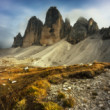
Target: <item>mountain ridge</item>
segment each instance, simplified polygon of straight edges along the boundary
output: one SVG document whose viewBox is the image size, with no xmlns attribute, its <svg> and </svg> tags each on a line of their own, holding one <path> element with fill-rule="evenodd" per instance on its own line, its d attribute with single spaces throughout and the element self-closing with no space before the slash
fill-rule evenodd
<svg viewBox="0 0 110 110">
<path fill-rule="evenodd" d="M 91 17 L 88 21 L 86 18 L 80 17 L 72 27 L 68 18 L 65 18 L 65 21 L 63 21 L 62 15 L 56 7 L 50 7 L 47 12 L 46 15 L 45 22 L 43 25 L 42 21 L 35 16 L 31 17 L 29 21 L 28 22 L 27 27 L 23 36 L 23 39 L 21 43 L 16 35 L 12 47 L 27 47 L 33 45 L 43 45 L 45 46 L 52 45 L 57 42 L 64 38 L 69 42 L 72 44 L 75 44 L 83 40 L 90 35 L 92 35 L 96 33 L 100 33 L 100 31 L 102 32 L 98 27 L 97 23 Z M 19 42 L 17 45 L 14 43 Z M 104 29 L 104 31 L 103 34 L 105 31 Z"/>
</svg>

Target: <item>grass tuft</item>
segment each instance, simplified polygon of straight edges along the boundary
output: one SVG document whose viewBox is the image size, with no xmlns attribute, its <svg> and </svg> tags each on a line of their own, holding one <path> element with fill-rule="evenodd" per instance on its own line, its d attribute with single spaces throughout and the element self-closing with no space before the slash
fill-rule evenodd
<svg viewBox="0 0 110 110">
<path fill-rule="evenodd" d="M 69 99 L 65 99 L 63 102 L 63 106 L 66 107 L 71 107 L 69 108 L 74 107 L 75 103 L 75 99 L 73 98 L 67 98 Z"/>
</svg>

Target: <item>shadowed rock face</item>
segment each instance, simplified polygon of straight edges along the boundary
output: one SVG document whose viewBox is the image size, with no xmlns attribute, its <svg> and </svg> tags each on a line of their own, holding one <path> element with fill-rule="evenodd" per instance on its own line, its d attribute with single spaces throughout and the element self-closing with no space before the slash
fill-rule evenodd
<svg viewBox="0 0 110 110">
<path fill-rule="evenodd" d="M 18 34 L 15 38 L 14 36 L 14 41 L 12 47 L 21 47 L 22 46 L 23 38 L 19 32 Z"/>
<path fill-rule="evenodd" d="M 77 22 L 76 22 L 71 30 L 70 35 L 67 39 L 67 41 L 68 41 L 73 44 L 77 43 L 82 40 L 86 38 L 87 36 L 87 30 L 88 22 L 84 17 L 83 19 L 82 17 L 78 19 Z"/>
<path fill-rule="evenodd" d="M 64 30 L 63 35 L 63 39 L 64 37 L 68 38 L 70 35 L 70 34 L 72 27 L 70 24 L 70 22 L 68 18 L 66 18 L 65 21 L 64 25 L 64 29 L 62 30 Z"/>
<path fill-rule="evenodd" d="M 71 30 L 70 35 L 67 39 L 67 41 L 68 41 L 73 44 L 75 44 L 81 41 L 82 40 L 83 40 L 90 35 L 97 33 L 99 30 L 99 29 L 96 22 L 91 18 L 91 20 L 90 18 L 88 22 L 87 19 L 86 19 L 82 17 L 80 17 L 74 25 L 72 29 Z"/>
<path fill-rule="evenodd" d="M 110 27 L 108 28 L 102 28 L 100 31 L 100 32 L 102 35 L 102 39 L 105 40 L 110 39 Z"/>
<path fill-rule="evenodd" d="M 62 17 L 60 13 L 56 7 L 50 7 L 48 11 L 47 11 L 45 24 L 42 31 L 41 36 L 41 40 L 40 41 L 41 45 L 50 45 L 54 44 L 54 43 L 59 41 L 61 38 L 62 34 L 63 22 Z"/>
<path fill-rule="evenodd" d="M 39 45 L 40 44 L 39 40 L 40 42 L 41 33 L 43 25 L 43 24 L 39 19 L 34 16 L 29 20 L 24 36 L 23 41 L 23 42 L 22 46 L 25 47 L 26 47 L 30 46 L 34 44 Z"/>
</svg>

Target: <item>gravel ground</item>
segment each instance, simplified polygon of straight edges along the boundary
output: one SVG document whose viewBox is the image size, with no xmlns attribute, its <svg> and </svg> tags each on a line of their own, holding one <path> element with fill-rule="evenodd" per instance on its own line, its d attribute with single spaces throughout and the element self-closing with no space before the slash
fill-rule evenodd
<svg viewBox="0 0 110 110">
<path fill-rule="evenodd" d="M 66 110 L 110 110 L 110 69 L 109 71 L 107 68 L 106 73 L 102 73 L 101 75 L 97 76 L 92 79 L 67 79 L 62 83 L 57 85 L 53 85 L 52 83 L 51 88 L 48 94 L 49 94 L 47 98 L 47 100 L 48 100 L 52 101 L 57 102 L 61 105 L 63 103 L 59 102 L 58 102 L 57 98 L 57 94 L 59 90 L 65 93 L 67 97 L 71 96 L 71 97 L 75 98 L 76 102 L 75 106 L 73 107 L 75 108 L 66 108 Z"/>
</svg>

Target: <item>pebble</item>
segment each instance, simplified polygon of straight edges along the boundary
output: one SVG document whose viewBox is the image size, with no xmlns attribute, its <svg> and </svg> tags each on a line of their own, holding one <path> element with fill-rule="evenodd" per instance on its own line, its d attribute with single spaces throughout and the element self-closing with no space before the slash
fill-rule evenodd
<svg viewBox="0 0 110 110">
<path fill-rule="evenodd" d="M 99 104 L 99 107 L 103 107 L 104 105 L 103 104 Z"/>
<path fill-rule="evenodd" d="M 68 87 L 68 89 L 71 89 L 71 87 Z"/>
<path fill-rule="evenodd" d="M 108 100 L 108 104 L 110 105 L 110 100 Z"/>
<path fill-rule="evenodd" d="M 63 90 L 67 91 L 68 89 L 67 88 L 63 88 Z"/>
<path fill-rule="evenodd" d="M 12 81 L 12 83 L 16 83 L 18 81 Z"/>
<path fill-rule="evenodd" d="M 76 104 L 73 109 L 68 108 L 65 110 L 102 110 L 102 108 L 104 108 L 103 110 L 110 110 L 109 107 L 110 109 L 110 90 L 108 89 L 107 88 L 105 92 L 104 86 L 109 88 L 110 84 L 109 80 L 110 78 L 110 77 L 107 77 L 106 78 L 106 74 L 103 74 L 99 75 L 92 79 L 70 79 L 66 80 L 66 81 L 63 85 L 62 87 L 62 84 L 56 85 L 52 85 L 51 87 L 51 91 L 49 91 L 50 93 L 48 97 L 51 97 L 53 98 L 51 99 L 57 102 L 57 97 L 56 99 L 54 98 L 58 96 L 57 95 L 57 93 L 55 97 L 53 97 L 52 96 L 52 94 L 59 90 L 63 90 L 61 91 L 64 92 L 67 97 L 67 98 L 71 96 L 72 97 L 75 99 Z M 109 74 L 108 76 L 110 76 L 110 74 L 110 73 L 106 73 Z M 69 92 L 67 91 L 70 90 Z M 59 101 L 58 103 L 60 103 Z"/>
<path fill-rule="evenodd" d="M 6 84 L 4 83 L 1 85 L 6 86 Z"/>
<path fill-rule="evenodd" d="M 110 94 L 110 91 L 108 91 L 108 94 Z"/>
</svg>

